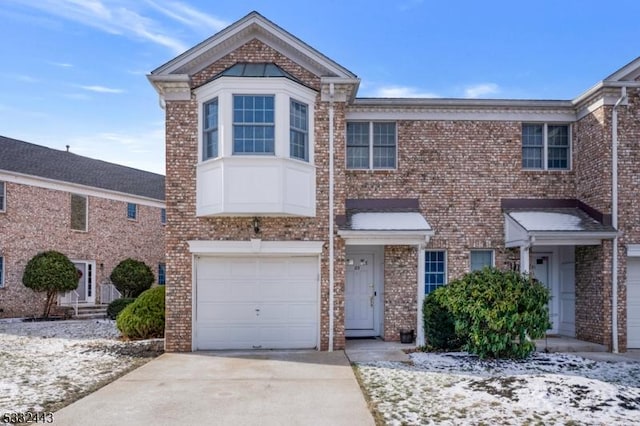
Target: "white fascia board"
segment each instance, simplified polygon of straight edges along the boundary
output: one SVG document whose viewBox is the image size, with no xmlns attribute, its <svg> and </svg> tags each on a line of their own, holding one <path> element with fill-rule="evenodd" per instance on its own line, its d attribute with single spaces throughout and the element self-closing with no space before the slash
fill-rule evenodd
<svg viewBox="0 0 640 426">
<path fill-rule="evenodd" d="M 158 200 L 151 198 L 115 191 L 83 185 L 61 181 L 28 175 L 4 170 L 0 170 L 0 181 L 10 182 L 12 183 L 49 189 L 113 200 L 160 208 L 165 208 L 166 204 L 164 200 Z"/>
<path fill-rule="evenodd" d="M 552 245 L 556 246 L 581 245 L 600 245 L 604 239 L 605 240 L 613 239 L 617 233 L 613 232 L 582 232 L 578 233 L 564 232 L 549 232 L 545 233 L 541 232 L 530 232 L 530 234 L 533 238 L 533 246 L 537 246 Z"/>
<path fill-rule="evenodd" d="M 259 239 L 253 239 L 248 241 L 238 241 L 194 240 L 188 241 L 190 252 L 196 255 L 209 255 L 226 256 L 249 255 L 278 255 L 299 256 L 318 255 L 322 253 L 324 241 L 263 241 Z"/>
<path fill-rule="evenodd" d="M 640 244 L 628 244 L 627 247 L 627 256 L 632 257 L 640 257 Z"/>
<path fill-rule="evenodd" d="M 434 234 L 434 231 L 365 231 L 339 230 L 338 235 L 344 240 L 346 245 L 425 245 Z"/>
<path fill-rule="evenodd" d="M 442 109 L 435 108 L 417 109 L 403 109 L 399 107 L 393 110 L 387 109 L 380 111 L 371 110 L 365 111 L 347 111 L 346 116 L 347 120 L 428 120 L 489 121 L 528 121 L 558 123 L 570 123 L 576 121 L 576 115 L 574 111 L 555 111 L 525 110 L 503 109 L 505 110 L 491 109 L 444 108 Z"/>
</svg>

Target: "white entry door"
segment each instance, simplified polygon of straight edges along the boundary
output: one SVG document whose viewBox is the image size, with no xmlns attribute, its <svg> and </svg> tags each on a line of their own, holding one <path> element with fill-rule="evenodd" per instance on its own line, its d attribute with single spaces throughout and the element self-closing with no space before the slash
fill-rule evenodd
<svg viewBox="0 0 640 426">
<path fill-rule="evenodd" d="M 558 317 L 555 305 L 555 294 L 554 287 L 552 284 L 552 280 L 550 264 L 550 254 L 536 254 L 534 258 L 533 267 L 533 276 L 545 286 L 549 289 L 550 299 L 548 307 L 549 309 L 549 317 L 551 324 L 551 328 L 547 331 L 550 333 L 558 333 Z"/>
<path fill-rule="evenodd" d="M 559 333 L 564 336 L 575 337 L 575 262 L 568 262 L 562 264 L 560 268 L 560 284 Z"/>
<path fill-rule="evenodd" d="M 95 262 L 91 261 L 72 261 L 78 272 L 78 286 L 76 290 L 78 294 L 78 302 L 83 303 L 95 303 Z"/>
<path fill-rule="evenodd" d="M 348 256 L 346 268 L 345 297 L 345 330 L 351 331 L 350 335 L 374 335 L 375 330 L 374 321 L 374 311 L 376 291 L 374 280 L 374 274 L 373 255 L 369 254 L 356 254 L 352 256 Z"/>
<path fill-rule="evenodd" d="M 627 347 L 630 349 L 636 349 L 640 348 L 640 258 L 634 257 L 629 257 L 627 263 Z"/>
</svg>

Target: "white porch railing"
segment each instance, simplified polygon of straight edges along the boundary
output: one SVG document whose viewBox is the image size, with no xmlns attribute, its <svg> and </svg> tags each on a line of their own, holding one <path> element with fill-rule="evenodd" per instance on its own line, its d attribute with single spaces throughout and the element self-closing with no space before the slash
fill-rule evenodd
<svg viewBox="0 0 640 426">
<path fill-rule="evenodd" d="M 59 298 L 59 306 L 74 306 L 75 315 L 79 314 L 78 313 L 79 294 L 76 290 L 71 290 L 61 294 Z"/>
<path fill-rule="evenodd" d="M 118 299 L 122 297 L 121 293 L 117 290 L 113 284 L 105 283 L 100 285 L 100 304 L 108 304 L 114 300 Z"/>
</svg>

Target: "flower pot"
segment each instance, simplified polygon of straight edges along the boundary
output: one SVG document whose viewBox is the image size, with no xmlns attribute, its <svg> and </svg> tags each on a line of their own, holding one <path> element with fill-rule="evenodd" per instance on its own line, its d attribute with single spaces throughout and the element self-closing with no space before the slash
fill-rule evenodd
<svg viewBox="0 0 640 426">
<path fill-rule="evenodd" d="M 401 343 L 406 344 L 408 344 L 413 343 L 414 339 L 414 330 L 400 330 L 400 339 Z"/>
</svg>

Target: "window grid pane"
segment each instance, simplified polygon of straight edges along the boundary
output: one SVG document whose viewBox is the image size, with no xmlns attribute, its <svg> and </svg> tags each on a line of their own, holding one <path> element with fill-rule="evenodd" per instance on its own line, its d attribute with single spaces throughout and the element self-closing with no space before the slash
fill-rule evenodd
<svg viewBox="0 0 640 426">
<path fill-rule="evenodd" d="M 0 211 L 5 211 L 5 183 L 1 181 L 0 182 Z"/>
<path fill-rule="evenodd" d="M 395 123 L 373 123 L 373 168 L 396 168 L 396 127 Z"/>
<path fill-rule="evenodd" d="M 438 288 L 446 284 L 446 270 L 445 251 L 425 251 L 425 294 L 428 294 Z"/>
<path fill-rule="evenodd" d="M 550 169 L 569 169 L 569 130 L 567 125 L 549 125 L 547 130 L 548 146 L 548 162 L 547 167 Z"/>
<path fill-rule="evenodd" d="M 203 160 L 218 157 L 218 102 L 217 98 L 204 105 L 204 109 L 203 113 L 204 117 L 203 139 L 204 143 Z"/>
<path fill-rule="evenodd" d="M 128 203 L 127 206 L 127 218 L 130 219 L 136 219 L 137 213 L 137 205 L 133 203 Z"/>
<path fill-rule="evenodd" d="M 493 267 L 493 250 L 474 250 L 470 252 L 470 270 L 473 271 L 481 270 L 485 267 Z"/>
<path fill-rule="evenodd" d="M 370 167 L 369 160 L 369 123 L 356 122 L 347 123 L 347 168 L 354 169 L 367 169 Z"/>
<path fill-rule="evenodd" d="M 158 284 L 161 285 L 165 285 L 166 283 L 166 264 L 162 263 L 158 263 Z"/>
<path fill-rule="evenodd" d="M 160 215 L 162 224 L 166 224 L 166 208 L 161 208 Z"/>
<path fill-rule="evenodd" d="M 274 154 L 275 125 L 274 121 L 275 113 L 273 95 L 264 96 L 246 95 L 234 95 L 234 110 L 233 114 L 234 120 L 233 130 L 234 136 L 233 150 L 234 154 Z"/>
<path fill-rule="evenodd" d="M 544 134 L 544 124 L 522 124 L 522 168 L 543 169 Z"/>
<path fill-rule="evenodd" d="M 307 105 L 293 100 L 292 99 L 290 107 L 290 157 L 298 159 L 308 161 L 308 110 Z"/>
</svg>

